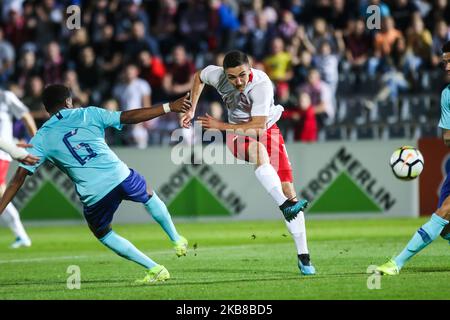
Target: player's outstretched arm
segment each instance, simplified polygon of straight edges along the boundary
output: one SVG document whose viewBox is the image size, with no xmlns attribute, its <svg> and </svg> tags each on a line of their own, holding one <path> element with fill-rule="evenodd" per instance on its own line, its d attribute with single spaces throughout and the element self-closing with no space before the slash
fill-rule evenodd
<svg viewBox="0 0 450 320">
<path fill-rule="evenodd" d="M 199 71 L 195 73 L 194 78 L 192 89 L 190 95 L 191 93 L 191 98 L 192 108 L 181 117 L 180 122 L 180 126 L 185 128 L 189 128 L 191 124 L 191 121 L 194 117 L 197 104 L 199 100 L 201 94 L 204 88 L 205 84 L 201 81 L 200 76 L 200 71 Z"/>
<path fill-rule="evenodd" d="M 189 111 L 191 107 L 191 103 L 189 99 L 189 92 L 186 95 L 172 102 L 168 102 L 168 107 L 162 104 L 149 108 L 134 109 L 132 110 L 122 112 L 120 116 L 120 120 L 122 124 L 135 124 L 147 121 L 163 115 L 168 112 L 184 113 Z"/>
<path fill-rule="evenodd" d="M 213 129 L 223 131 L 231 131 L 235 134 L 245 136 L 258 137 L 264 134 L 266 129 L 267 116 L 256 116 L 252 117 L 249 121 L 244 123 L 236 124 L 225 123 L 219 120 L 214 118 L 208 114 L 204 115 L 197 118 L 201 123 L 201 124 L 204 129 Z"/>
<path fill-rule="evenodd" d="M 0 200 L 0 215 L 2 214 L 6 207 L 12 200 L 15 196 L 16 194 L 23 184 L 28 174 L 28 170 L 25 169 L 21 167 L 19 167 L 16 172 L 13 178 L 8 185 L 4 193 L 2 198 Z"/>
<path fill-rule="evenodd" d="M 0 149 L 4 151 L 9 154 L 12 158 L 18 161 L 27 165 L 33 165 L 39 161 L 39 158 L 32 155 L 27 152 L 24 148 L 28 148 L 33 146 L 29 144 L 19 144 L 16 146 L 15 144 L 8 141 L 4 139 L 0 138 Z"/>
</svg>

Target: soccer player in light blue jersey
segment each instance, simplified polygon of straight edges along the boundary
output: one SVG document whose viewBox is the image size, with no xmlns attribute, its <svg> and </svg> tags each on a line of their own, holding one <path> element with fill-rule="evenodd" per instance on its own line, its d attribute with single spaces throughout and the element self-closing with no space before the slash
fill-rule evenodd
<svg viewBox="0 0 450 320">
<path fill-rule="evenodd" d="M 440 193 L 438 208 L 429 221 L 419 228 L 405 248 L 399 255 L 380 266 L 375 271 L 381 274 L 394 275 L 398 274 L 406 262 L 432 242 L 440 235 L 450 242 L 450 229 L 449 225 L 450 215 L 450 174 L 448 174 L 441 188 Z M 443 139 L 446 146 L 450 147 L 450 84 L 441 93 L 441 118 L 438 126 L 443 129 Z M 442 47 L 442 59 L 446 75 L 450 77 L 450 40 Z"/>
<path fill-rule="evenodd" d="M 112 127 L 120 130 L 124 124 L 137 124 L 160 116 L 168 112 L 187 112 L 191 106 L 188 95 L 172 102 L 150 108 L 144 108 L 120 112 L 111 112 L 98 107 L 73 108 L 70 89 L 62 85 L 54 84 L 46 87 L 42 96 L 43 103 L 51 117 L 38 131 L 30 142 L 33 148 L 27 149 L 29 153 L 39 158 L 39 162 L 33 165 L 20 165 L 0 201 L 0 215 L 23 184 L 27 175 L 33 174 L 42 163 L 49 161 L 70 177 L 75 184 L 76 190 L 84 207 L 84 215 L 89 227 L 100 242 L 120 256 L 144 266 L 148 270 L 145 278 L 139 283 L 150 283 L 168 280 L 170 276 L 166 268 L 158 264 L 136 248 L 132 243 L 121 237 L 112 230 L 111 223 L 115 212 L 123 199 L 142 203 L 146 209 L 165 231 L 174 245 L 175 251 L 178 256 L 186 255 L 188 241 L 177 232 L 167 208 L 154 191 L 147 187 L 145 179 L 134 170 L 127 167 L 108 146 L 104 139 L 105 128 Z"/>
</svg>

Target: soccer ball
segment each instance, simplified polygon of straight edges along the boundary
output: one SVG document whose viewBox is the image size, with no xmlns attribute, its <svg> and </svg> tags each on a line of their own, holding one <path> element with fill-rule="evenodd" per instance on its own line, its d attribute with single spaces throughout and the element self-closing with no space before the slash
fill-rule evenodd
<svg viewBox="0 0 450 320">
<path fill-rule="evenodd" d="M 414 147 L 410 146 L 404 146 L 395 150 L 392 155 L 390 159 L 390 165 L 394 174 L 398 179 L 405 180 L 411 180 L 417 178 L 421 173 L 424 167 L 424 160 L 422 155 L 420 151 Z"/>
</svg>

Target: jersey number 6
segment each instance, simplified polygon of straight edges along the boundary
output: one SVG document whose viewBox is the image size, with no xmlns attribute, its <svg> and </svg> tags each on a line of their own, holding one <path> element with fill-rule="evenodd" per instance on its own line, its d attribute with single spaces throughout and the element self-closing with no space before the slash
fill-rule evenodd
<svg viewBox="0 0 450 320">
<path fill-rule="evenodd" d="M 65 134 L 63 140 L 64 143 L 74 157 L 81 165 L 85 165 L 89 159 L 96 157 L 98 155 L 92 149 L 89 144 L 85 143 L 80 143 L 75 147 L 73 147 L 70 143 L 68 139 L 73 136 L 77 134 L 78 129 L 75 129 Z M 82 157 L 76 152 L 81 148 L 85 148 L 88 153 L 88 155 L 84 157 Z"/>
</svg>

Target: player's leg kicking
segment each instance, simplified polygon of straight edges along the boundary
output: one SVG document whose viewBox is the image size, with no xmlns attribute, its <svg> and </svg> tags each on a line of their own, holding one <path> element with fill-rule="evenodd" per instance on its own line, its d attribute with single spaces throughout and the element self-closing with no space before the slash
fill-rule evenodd
<svg viewBox="0 0 450 320">
<path fill-rule="evenodd" d="M 275 124 L 273 127 L 267 130 L 265 136 L 259 141 L 249 137 L 230 135 L 227 136 L 227 145 L 236 157 L 256 164 L 255 174 L 258 180 L 275 201 L 284 215 L 286 225 L 296 245 L 298 258 L 298 265 L 302 274 L 307 275 L 315 274 L 315 269 L 311 263 L 307 246 L 305 223 L 303 211 L 307 205 L 307 201 L 303 200 L 297 201 L 295 189 L 293 184 L 292 171 L 285 147 L 283 138 L 280 133 L 278 128 Z"/>
<path fill-rule="evenodd" d="M 24 228 L 20 218 L 19 213 L 15 207 L 11 202 L 5 209 L 4 213 L 2 215 L 3 219 L 8 227 L 10 228 L 13 233 L 15 237 L 15 241 L 12 243 L 11 248 L 30 247 L 31 245 L 31 241 L 29 237 Z M 2 196 L 4 192 L 6 185 L 6 178 L 9 167 L 9 161 L 4 160 L 0 160 L 0 196 Z"/>
<path fill-rule="evenodd" d="M 397 275 L 408 260 L 427 246 L 440 235 L 445 239 L 450 241 L 450 230 L 449 226 L 450 214 L 450 175 L 447 176 L 445 181 L 441 188 L 439 203 L 438 208 L 429 221 L 419 228 L 407 245 L 400 254 L 386 263 L 378 267 L 375 271 L 381 274 L 392 275 Z"/>
<path fill-rule="evenodd" d="M 91 230 L 100 242 L 120 256 L 124 258 L 139 264 L 147 269 L 147 275 L 137 283 L 150 283 L 164 281 L 170 278 L 170 274 L 164 266 L 158 264 L 138 249 L 130 242 L 113 231 L 111 225 L 114 213 L 117 209 L 123 200 L 128 200 L 143 203 L 146 209 L 161 226 L 174 244 L 177 256 L 186 255 L 187 247 L 187 240 L 178 234 L 165 205 L 157 196 L 155 192 L 148 194 L 145 179 L 135 171 L 131 169 L 131 173 L 125 180 L 99 201 L 93 205 L 84 208 L 84 215 Z"/>
</svg>

